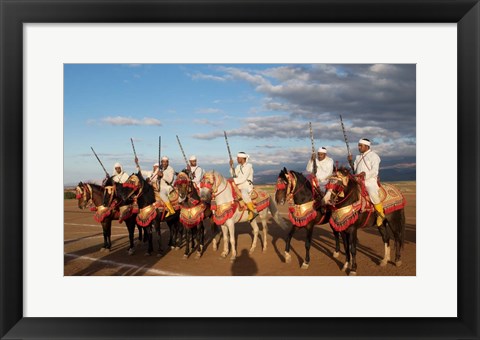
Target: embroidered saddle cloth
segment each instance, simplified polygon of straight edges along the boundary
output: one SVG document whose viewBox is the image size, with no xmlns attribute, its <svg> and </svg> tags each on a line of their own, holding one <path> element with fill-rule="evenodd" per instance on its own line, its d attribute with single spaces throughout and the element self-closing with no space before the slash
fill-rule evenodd
<svg viewBox="0 0 480 340">
<path fill-rule="evenodd" d="M 188 207 L 182 207 L 180 213 L 180 220 L 183 225 L 188 228 L 192 228 L 198 225 L 204 218 L 204 212 L 206 207 L 204 203 L 201 203 L 197 205 L 192 207 L 186 208 Z"/>
<path fill-rule="evenodd" d="M 353 204 L 333 211 L 329 222 L 336 231 L 341 231 L 346 230 L 349 226 L 357 221 L 359 216 L 359 213 L 368 212 L 369 214 L 374 213 L 375 209 L 367 194 L 366 196 L 361 196 L 359 200 Z M 385 183 L 380 186 L 379 194 L 385 213 L 387 215 L 397 210 L 404 208 L 406 204 L 406 200 L 400 190 L 395 185 Z"/>
<path fill-rule="evenodd" d="M 267 192 L 257 190 L 254 188 L 250 193 L 250 197 L 254 206 L 258 212 L 262 211 L 270 205 L 270 197 Z M 245 202 L 241 199 L 242 197 L 241 191 L 238 188 L 233 179 L 228 179 L 229 184 L 231 185 L 232 189 L 233 198 L 239 202 L 239 208 L 241 212 L 247 209 Z"/>
</svg>

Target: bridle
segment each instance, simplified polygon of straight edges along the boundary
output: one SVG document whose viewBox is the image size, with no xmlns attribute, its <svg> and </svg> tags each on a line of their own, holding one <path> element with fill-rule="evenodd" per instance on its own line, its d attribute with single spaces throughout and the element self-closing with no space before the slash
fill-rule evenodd
<svg viewBox="0 0 480 340">
<path fill-rule="evenodd" d="M 217 185 L 217 176 L 215 176 L 215 172 L 211 172 L 213 173 L 206 173 L 202 179 L 200 183 L 200 188 L 205 188 L 212 192 L 212 199 L 222 193 L 227 189 L 228 185 L 228 181 L 225 181 L 225 187 L 219 192 L 218 193 L 219 185 Z"/>
<path fill-rule="evenodd" d="M 92 207 L 96 206 L 95 205 L 93 201 L 93 191 L 90 185 L 91 184 L 83 183 L 82 182 L 82 186 L 78 185 L 76 188 L 76 199 L 78 200 L 82 199 L 84 208 Z"/>
<path fill-rule="evenodd" d="M 348 185 L 349 181 L 354 179 L 352 175 L 343 176 L 338 174 L 337 171 L 337 175 L 333 175 L 329 178 L 329 182 L 326 186 L 326 190 L 328 190 L 331 192 L 332 198 L 330 199 L 332 207 L 341 204 L 347 200 L 351 196 L 354 191 L 351 191 L 345 196 L 344 192 L 347 185 Z M 348 180 L 345 185 L 344 179 Z M 342 198 L 342 200 L 338 201 L 339 198 Z"/>
</svg>

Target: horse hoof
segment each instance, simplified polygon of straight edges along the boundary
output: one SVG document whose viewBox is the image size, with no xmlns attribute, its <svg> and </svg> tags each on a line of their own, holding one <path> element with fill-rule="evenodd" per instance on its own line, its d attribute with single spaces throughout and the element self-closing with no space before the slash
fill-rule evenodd
<svg viewBox="0 0 480 340">
<path fill-rule="evenodd" d="M 103 248 L 99 248 L 101 249 L 98 251 L 103 252 L 107 249 L 105 247 L 101 247 Z"/>
<path fill-rule="evenodd" d="M 291 255 L 290 255 L 287 253 L 285 253 L 285 263 L 291 263 Z"/>
<path fill-rule="evenodd" d="M 147 252 L 143 255 L 146 256 L 150 256 L 153 255 L 149 252 Z"/>
<path fill-rule="evenodd" d="M 354 276 L 358 275 L 357 274 L 357 272 L 355 271 L 350 271 L 349 275 Z"/>
<path fill-rule="evenodd" d="M 131 255 L 129 256 L 134 255 L 135 251 L 132 247 L 131 249 L 128 250 L 128 255 Z"/>
<path fill-rule="evenodd" d="M 382 267 L 385 267 L 388 263 L 388 261 L 384 260 L 382 260 L 379 265 Z"/>
<path fill-rule="evenodd" d="M 267 252 L 267 248 L 264 248 L 262 251 L 263 254 L 266 254 Z"/>
<path fill-rule="evenodd" d="M 181 248 L 177 246 L 173 248 L 176 252 L 177 251 Z"/>
<path fill-rule="evenodd" d="M 200 259 L 202 255 L 201 252 L 197 252 L 195 256 L 195 259 Z"/>
<path fill-rule="evenodd" d="M 253 254 L 255 250 L 255 248 L 251 248 L 249 251 L 249 254 Z"/>
<path fill-rule="evenodd" d="M 221 253 L 220 257 L 224 259 L 227 257 L 227 253 L 223 252 L 224 253 Z"/>
<path fill-rule="evenodd" d="M 230 260 L 231 264 L 232 263 L 236 260 L 236 257 L 231 257 Z"/>
<path fill-rule="evenodd" d="M 309 264 L 308 264 L 304 262 L 301 267 L 301 269 L 308 269 L 309 268 Z"/>
<path fill-rule="evenodd" d="M 188 259 L 188 255 L 186 254 L 184 254 L 183 257 L 184 260 L 187 260 Z"/>
<path fill-rule="evenodd" d="M 159 258 L 164 256 L 163 255 L 162 253 L 161 253 L 159 253 L 155 256 Z"/>
<path fill-rule="evenodd" d="M 339 256 L 339 252 L 335 251 L 333 254 L 334 259 L 335 258 L 338 258 Z"/>
<path fill-rule="evenodd" d="M 342 268 L 342 271 L 346 271 L 348 269 L 349 265 L 349 264 L 347 261 Z"/>
<path fill-rule="evenodd" d="M 402 265 L 402 261 L 400 260 L 398 261 L 396 261 L 395 264 L 396 267 L 400 267 Z"/>
</svg>

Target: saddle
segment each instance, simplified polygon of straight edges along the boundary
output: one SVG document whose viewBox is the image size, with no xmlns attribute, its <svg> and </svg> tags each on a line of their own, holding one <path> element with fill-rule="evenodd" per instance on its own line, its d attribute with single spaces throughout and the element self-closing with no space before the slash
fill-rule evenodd
<svg viewBox="0 0 480 340">
<path fill-rule="evenodd" d="M 362 187 L 361 193 L 359 199 L 353 204 L 333 211 L 330 220 L 331 226 L 337 231 L 342 231 L 347 229 L 351 225 L 357 221 L 360 213 L 367 212 L 369 215 L 375 212 L 375 209 L 366 190 L 364 190 L 364 184 L 361 183 Z M 379 194 L 381 202 L 384 208 L 385 216 L 397 210 L 403 209 L 406 204 L 405 198 L 399 189 L 395 185 L 384 183 L 379 186 Z M 368 220 L 367 217 L 365 224 L 360 227 L 365 227 Z"/>
<path fill-rule="evenodd" d="M 180 215 L 180 220 L 183 225 L 187 228 L 192 228 L 198 225 L 204 218 L 204 212 L 207 206 L 203 203 L 201 203 L 197 205 L 189 208 L 183 207 L 181 208 Z"/>
<path fill-rule="evenodd" d="M 263 191 L 259 191 L 254 188 L 249 194 L 253 204 L 257 211 L 259 212 L 269 207 L 270 203 L 270 197 L 267 193 Z M 245 202 L 243 201 L 241 192 L 238 187 L 232 179 L 227 180 L 231 186 L 234 200 L 238 202 L 240 212 L 248 209 Z"/>
</svg>

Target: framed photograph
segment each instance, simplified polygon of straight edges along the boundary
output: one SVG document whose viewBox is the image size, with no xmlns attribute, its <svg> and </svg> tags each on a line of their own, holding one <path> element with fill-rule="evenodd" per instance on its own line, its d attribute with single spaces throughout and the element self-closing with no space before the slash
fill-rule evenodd
<svg viewBox="0 0 480 340">
<path fill-rule="evenodd" d="M 322 2 L 216 2 L 194 1 L 178 3 L 166 1 L 137 2 L 103 1 L 18 2 L 1 0 L 1 158 L 1 238 L 0 334 L 2 339 L 35 338 L 305 338 L 479 338 L 478 225 L 479 82 L 480 66 L 480 6 L 477 1 L 453 2 Z M 165 266 L 155 270 L 168 277 L 119 277 L 140 268 L 111 268 L 105 276 L 92 276 L 93 267 L 75 268 L 74 260 L 66 266 L 63 259 L 70 256 L 65 244 L 63 188 L 67 175 L 68 141 L 75 140 L 89 148 L 93 137 L 65 127 L 76 124 L 69 112 L 72 92 L 78 109 L 99 105 L 86 96 L 86 83 L 76 89 L 67 75 L 106 74 L 109 64 L 138 69 L 138 65 L 175 65 L 196 77 L 214 77 L 196 67 L 219 64 L 232 77 L 251 65 L 244 78 L 273 71 L 264 65 L 378 65 L 400 65 L 402 78 L 415 69 L 416 135 L 412 137 L 416 153 L 417 202 L 416 217 L 418 221 L 413 265 L 404 269 L 408 276 L 330 277 L 308 275 L 268 277 L 173 277 L 174 270 Z M 126 91 L 125 96 L 139 94 Z"/>
</svg>

